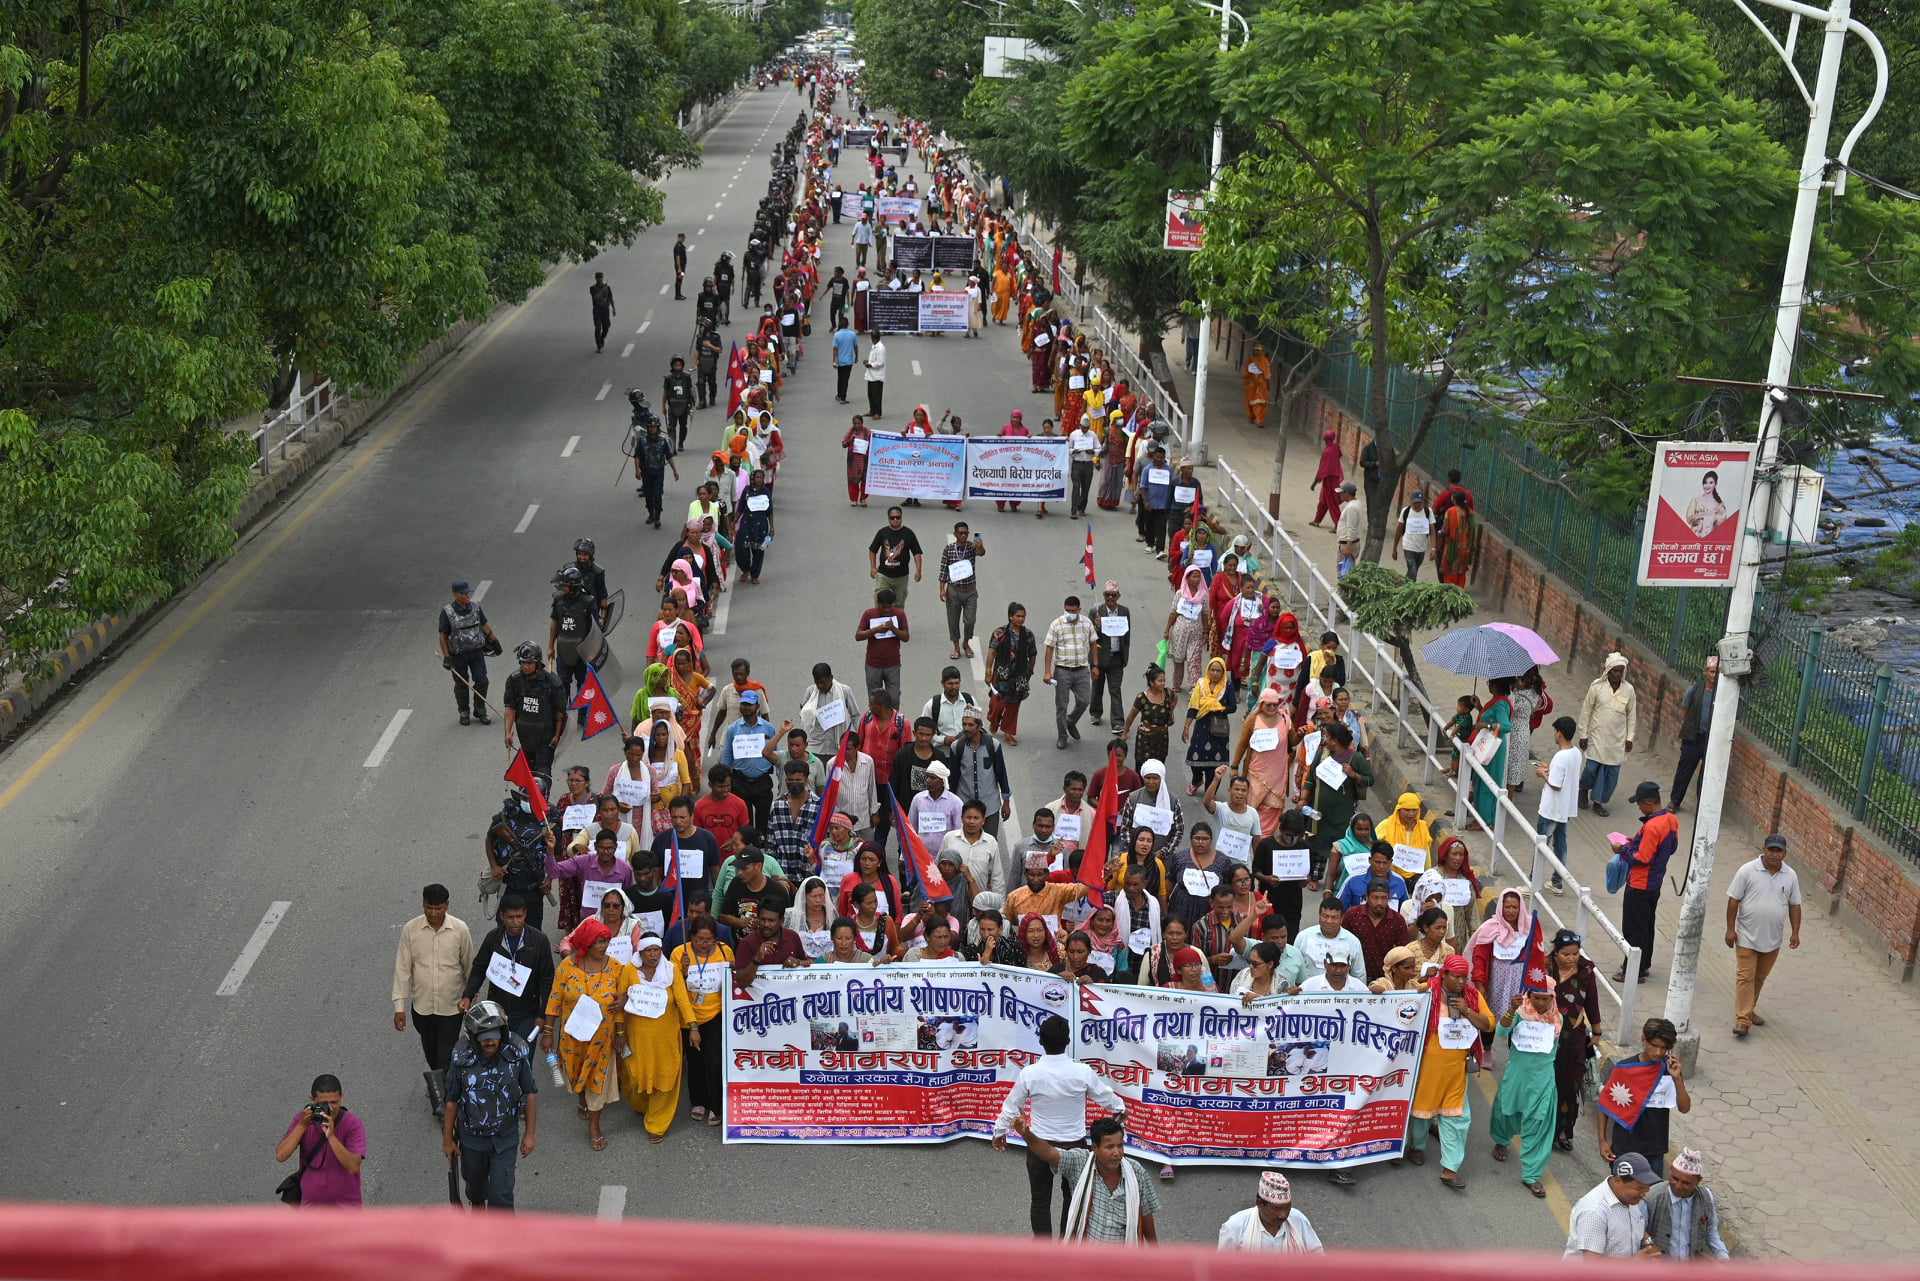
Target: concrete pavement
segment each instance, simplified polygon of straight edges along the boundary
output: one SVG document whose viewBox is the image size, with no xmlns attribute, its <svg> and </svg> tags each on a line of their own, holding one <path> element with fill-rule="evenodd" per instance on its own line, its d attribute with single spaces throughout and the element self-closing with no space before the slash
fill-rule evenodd
<svg viewBox="0 0 1920 1281">
<path fill-rule="evenodd" d="M 767 175 L 766 151 L 798 109 L 791 93 L 750 94 L 708 138 L 706 165 L 667 182 L 668 221 L 630 249 L 564 269 L 320 472 L 225 564 L 0 759 L 0 817 L 8 853 L 0 895 L 0 951 L 19 993 L 7 1117 L 10 1153 L 0 1195 L 113 1202 L 262 1202 L 284 1171 L 267 1156 L 317 1072 L 337 1072 L 370 1131 L 369 1203 L 435 1203 L 445 1173 L 420 1091 L 418 1041 L 391 1030 L 387 1000 L 393 941 L 429 879 L 452 886 L 455 912 L 480 929 L 471 894 L 505 759 L 496 730 L 458 727 L 432 644 L 433 614 L 455 575 L 491 583 L 483 602 L 505 642 L 543 634 L 549 575 L 585 534 L 642 621 L 667 534 L 646 530 L 619 452 L 628 383 L 656 393 L 669 356 L 686 345 L 693 303 L 671 301 L 669 244 L 685 229 L 696 279 L 722 248 L 740 249 Z M 1021 1232 L 1026 1219 L 1019 1158 L 976 1143 L 863 1150 L 722 1148 L 713 1132 L 680 1123 L 663 1146 L 649 1147 L 623 1108 L 608 1122 L 613 1146 L 595 1155 L 567 1106 L 548 1108 L 540 1151 L 521 1166 L 520 1203 L 528 1208 L 704 1219 Z M 849 510 L 825 345 L 817 335 L 780 408 L 789 445 L 764 587 L 735 590 L 710 645 L 714 668 L 747 653 L 782 711 L 791 710 L 816 659 L 854 673 L 853 621 L 869 596 L 863 551 L 885 505 Z M 1300 1199 L 1330 1244 L 1557 1248 L 1563 1228 L 1489 1161 L 1481 1134 L 1468 1161 L 1469 1196 L 1446 1194 L 1419 1168 L 1368 1169 L 1354 1193 L 1303 1178 Z M 974 431 L 993 432 L 1015 406 L 1039 417 L 1010 328 L 986 339 L 894 337 L 886 425 L 897 426 L 917 401 L 959 412 Z M 1080 580 L 1084 524 L 971 505 L 965 515 L 985 537 L 981 638 L 1015 598 L 1042 627 Z M 1167 1192 L 1162 1234 L 1203 1241 L 1251 1195 L 1250 1171 L 1186 1170 Z M 1065 769 L 1099 764 L 1100 738 L 1055 751 L 1044 690 L 1010 759 L 1019 810 L 1051 798 Z M 1152 618 L 1171 594 L 1122 515 L 1094 520 L 1100 575 L 1119 577 L 1134 608 Z M 947 653 L 941 608 L 923 583 L 904 675 L 912 710 L 934 690 Z M 585 290 L 594 269 L 606 271 L 620 309 L 606 354 L 594 355 Z M 629 621 L 615 639 L 614 695 L 623 709 L 639 667 L 641 623 Z M 558 762 L 606 767 L 618 750 L 609 736 L 563 746 Z M 1555 1158 L 1554 1177 L 1575 1197 L 1599 1177 L 1590 1159 Z M 942 542 L 952 516 L 936 506 L 910 513 L 929 551 Z M 719 414 L 696 414 L 690 444 L 702 453 L 718 440 Z M 851 265 L 842 236 L 825 263 Z"/>
</svg>

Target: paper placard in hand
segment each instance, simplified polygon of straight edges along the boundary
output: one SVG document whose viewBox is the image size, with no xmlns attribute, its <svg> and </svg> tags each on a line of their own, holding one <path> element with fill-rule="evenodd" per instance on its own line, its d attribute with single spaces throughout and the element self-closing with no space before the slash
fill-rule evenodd
<svg viewBox="0 0 1920 1281">
<path fill-rule="evenodd" d="M 1478 1038 L 1478 1031 L 1470 1021 L 1464 1018 L 1456 1018 L 1441 1017 L 1438 1026 L 1438 1042 L 1442 1049 L 1459 1050 L 1470 1048 Z"/>
<path fill-rule="evenodd" d="M 1278 727 L 1255 727 L 1249 738 L 1249 748 L 1254 751 L 1272 751 L 1280 746 L 1281 735 Z"/>
<path fill-rule="evenodd" d="M 641 911 L 636 913 L 636 919 L 640 925 L 642 935 L 651 934 L 661 937 L 664 933 L 665 912 L 657 911 Z"/>
<path fill-rule="evenodd" d="M 1193 620 L 1199 618 L 1202 607 L 1202 601 L 1182 598 L 1176 602 L 1177 613 L 1182 619 Z"/>
<path fill-rule="evenodd" d="M 854 438 L 851 445 L 852 451 L 856 454 L 863 455 L 868 454 L 870 447 L 870 439 L 865 437 Z"/>
<path fill-rule="evenodd" d="M 948 577 L 950 582 L 955 583 L 964 582 L 972 579 L 974 575 L 974 562 L 970 559 L 959 559 L 952 562 L 948 569 Z"/>
<path fill-rule="evenodd" d="M 1295 670 L 1300 666 L 1304 656 L 1300 646 L 1292 644 L 1278 646 L 1273 652 L 1272 665 L 1282 672 Z"/>
<path fill-rule="evenodd" d="M 767 737 L 765 732 L 738 733 L 732 741 L 732 760 L 736 762 L 762 756 L 766 745 Z"/>
<path fill-rule="evenodd" d="M 1114 638 L 1122 637 L 1128 634 L 1130 626 L 1130 618 L 1123 615 L 1108 614 L 1101 617 L 1099 621 L 1101 634 Z"/>
<path fill-rule="evenodd" d="M 1532 1020 L 1517 1019 L 1511 1027 L 1511 1044 L 1515 1051 L 1533 1053 L 1544 1053 L 1552 1051 L 1555 1045 L 1555 1032 L 1552 1025 Z"/>
<path fill-rule="evenodd" d="M 590 801 L 585 803 L 567 805 L 562 812 L 561 831 L 578 831 L 593 822 L 596 811 L 596 804 Z"/>
<path fill-rule="evenodd" d="M 1333 757 L 1329 756 L 1320 761 L 1314 771 L 1315 778 L 1329 788 L 1338 789 L 1348 781 L 1344 765 Z"/>
<path fill-rule="evenodd" d="M 530 966 L 516 963 L 504 953 L 496 952 L 490 957 L 486 972 L 488 982 L 516 996 L 523 995 L 531 973 Z"/>
<path fill-rule="evenodd" d="M 566 1036 L 577 1041 L 584 1042 L 591 1041 L 604 1020 L 604 1012 L 597 1001 L 589 995 L 583 994 L 576 1001 L 563 1026 L 563 1031 Z"/>
<path fill-rule="evenodd" d="M 614 794 L 617 801 L 624 807 L 631 807 L 644 804 L 648 800 L 650 788 L 646 779 L 638 780 L 623 776 L 616 777 L 614 784 Z"/>
<path fill-rule="evenodd" d="M 1132 952 L 1144 954 L 1155 940 L 1151 927 L 1142 927 L 1130 931 L 1128 938 L 1128 947 Z"/>
<path fill-rule="evenodd" d="M 1345 856 L 1341 862 L 1345 877 L 1350 879 L 1365 874 L 1368 868 L 1371 856 L 1369 851 L 1361 851 Z"/>
<path fill-rule="evenodd" d="M 633 940 L 631 935 L 616 935 L 607 942 L 607 956 L 610 961 L 621 964 L 631 964 L 634 959 Z"/>
<path fill-rule="evenodd" d="M 770 508 L 771 500 L 768 495 L 760 494 L 751 494 L 746 497 L 745 504 L 748 510 L 758 513 L 766 511 Z"/>
<path fill-rule="evenodd" d="M 1220 883 L 1219 875 L 1211 871 L 1190 867 L 1182 871 L 1182 885 L 1188 895 L 1199 898 L 1209 895 L 1213 887 Z"/>
<path fill-rule="evenodd" d="M 623 888 L 618 882 L 586 879 L 582 887 L 582 901 L 583 917 L 596 915 L 606 894 Z"/>
<path fill-rule="evenodd" d="M 1157 835 L 1169 835 L 1174 817 L 1170 808 L 1161 806 L 1141 805 L 1134 810 L 1135 825 L 1146 827 Z"/>
<path fill-rule="evenodd" d="M 1416 875 L 1425 869 L 1427 860 L 1427 852 L 1419 847 L 1396 843 L 1393 848 L 1392 868 L 1411 875 Z"/>
<path fill-rule="evenodd" d="M 627 1012 L 648 1019 L 659 1018 L 665 1014 L 668 1004 L 668 989 L 644 982 L 629 987 L 624 1005 Z"/>
<path fill-rule="evenodd" d="M 1222 827 L 1215 834 L 1215 848 L 1223 856 L 1242 862 L 1248 859 L 1251 847 L 1251 837 L 1249 833 L 1240 830 Z"/>
<path fill-rule="evenodd" d="M 837 893 L 837 888 L 846 878 L 854 872 L 854 860 L 851 855 L 835 853 L 827 850 L 822 850 L 822 877 L 828 887 L 833 888 Z"/>
<path fill-rule="evenodd" d="M 703 876 L 704 866 L 704 851 L 700 849 L 683 847 L 679 853 L 680 875 L 683 881 L 699 879 Z"/>
<path fill-rule="evenodd" d="M 1272 856 L 1273 876 L 1280 880 L 1306 880 L 1310 874 L 1310 851 L 1306 849 L 1275 849 Z"/>
<path fill-rule="evenodd" d="M 1057 814 L 1055 824 L 1054 835 L 1061 840 L 1076 842 L 1081 841 L 1083 829 L 1082 815 L 1077 814 Z"/>
<path fill-rule="evenodd" d="M 1465 878 L 1446 878 L 1441 882 L 1442 900 L 1445 905 L 1455 907 L 1469 905 L 1473 900 L 1472 884 Z"/>
</svg>

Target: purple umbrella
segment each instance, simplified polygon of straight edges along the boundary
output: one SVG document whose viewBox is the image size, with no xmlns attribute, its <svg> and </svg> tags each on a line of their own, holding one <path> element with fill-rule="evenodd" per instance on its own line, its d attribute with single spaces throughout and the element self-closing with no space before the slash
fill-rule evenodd
<svg viewBox="0 0 1920 1281">
<path fill-rule="evenodd" d="M 1425 646 L 1422 651 L 1423 657 L 1448 671 L 1483 678 L 1518 676 L 1534 666 L 1558 662 L 1558 655 L 1531 629 L 1510 624 L 1493 623 L 1447 632 Z"/>
</svg>

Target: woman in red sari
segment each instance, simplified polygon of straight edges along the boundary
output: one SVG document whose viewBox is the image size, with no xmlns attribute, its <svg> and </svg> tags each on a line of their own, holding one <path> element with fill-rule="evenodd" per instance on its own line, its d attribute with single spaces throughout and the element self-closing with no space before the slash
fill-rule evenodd
<svg viewBox="0 0 1920 1281">
<path fill-rule="evenodd" d="M 1229 550 L 1220 560 L 1220 566 L 1213 576 L 1209 589 L 1209 608 L 1215 619 L 1216 653 L 1224 656 L 1236 608 L 1235 601 L 1240 595 L 1245 576 L 1239 568 L 1239 557 Z"/>
<path fill-rule="evenodd" d="M 868 505 L 865 485 L 872 431 L 857 418 L 843 437 L 842 446 L 846 451 L 846 479 L 850 505 L 862 507 Z"/>
<path fill-rule="evenodd" d="M 1010 437 L 1029 437 L 1033 434 L 1024 424 L 1021 410 L 1016 409 L 1010 412 L 1009 419 L 1003 426 L 998 435 L 1003 438 Z M 1003 511 L 1011 510 L 1018 511 L 1022 507 L 1021 501 L 995 500 L 996 510 Z"/>
</svg>

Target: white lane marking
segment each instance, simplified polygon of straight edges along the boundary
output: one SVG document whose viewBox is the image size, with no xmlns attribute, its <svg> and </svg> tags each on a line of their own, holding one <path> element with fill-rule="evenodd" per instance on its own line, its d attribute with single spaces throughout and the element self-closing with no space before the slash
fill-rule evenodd
<svg viewBox="0 0 1920 1281">
<path fill-rule="evenodd" d="M 634 343 L 628 342 L 624 347 L 621 353 L 621 358 L 629 358 L 634 348 Z"/>
<path fill-rule="evenodd" d="M 985 669 L 983 653 L 984 646 L 975 650 L 969 661 L 975 681 L 985 683 Z"/>
<path fill-rule="evenodd" d="M 563 459 L 571 457 L 579 444 L 580 439 L 580 435 L 572 435 L 568 440 L 563 448 L 561 455 Z"/>
<path fill-rule="evenodd" d="M 911 367 L 911 371 L 914 376 L 921 376 L 922 372 L 920 363 L 917 359 L 910 362 Z"/>
<path fill-rule="evenodd" d="M 594 398 L 597 402 L 604 401 L 611 389 L 612 385 L 610 381 L 604 383 Z"/>
<path fill-rule="evenodd" d="M 618 1221 L 623 1217 L 628 1188 L 624 1185 L 602 1185 L 599 1190 L 598 1203 L 596 1213 L 597 1220 Z"/>
<path fill-rule="evenodd" d="M 723 207 L 724 201 L 717 201 L 713 207 L 717 210 Z"/>
<path fill-rule="evenodd" d="M 481 602 L 492 585 L 493 580 L 480 580 L 472 594 L 472 600 L 477 604 Z"/>
<path fill-rule="evenodd" d="M 273 901 L 234 963 L 216 990 L 216 996 L 231 996 L 238 992 L 249 972 L 291 906 L 290 901 Z"/>
<path fill-rule="evenodd" d="M 730 584 L 727 590 L 721 593 L 713 612 L 712 624 L 708 631 L 709 635 L 724 635 L 727 627 L 732 599 L 739 589 L 737 578 L 734 583 Z"/>
<path fill-rule="evenodd" d="M 667 294 L 670 286 L 667 284 L 663 284 L 658 293 L 663 296 Z"/>
<path fill-rule="evenodd" d="M 529 504 L 524 514 L 514 529 L 514 534 L 521 534 L 525 532 L 532 522 L 541 505 L 537 504 Z"/>
<path fill-rule="evenodd" d="M 642 323 L 636 331 L 637 334 L 644 334 L 650 326 L 652 320 L 647 320 Z"/>
<path fill-rule="evenodd" d="M 705 221 L 710 222 L 714 220 L 715 215 L 711 213 L 706 216 Z"/>
<path fill-rule="evenodd" d="M 697 236 L 704 236 L 706 233 L 706 228 L 702 227 L 696 232 Z"/>
<path fill-rule="evenodd" d="M 380 767 L 412 713 L 411 708 L 402 708 L 397 710 L 363 763 L 363 767 L 370 769 Z"/>
</svg>

